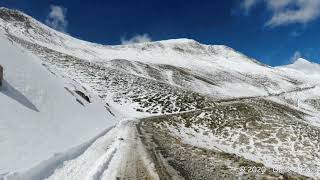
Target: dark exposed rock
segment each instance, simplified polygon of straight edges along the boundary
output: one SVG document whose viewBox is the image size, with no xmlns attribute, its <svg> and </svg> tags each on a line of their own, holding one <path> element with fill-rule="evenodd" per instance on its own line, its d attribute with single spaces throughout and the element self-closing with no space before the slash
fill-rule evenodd
<svg viewBox="0 0 320 180">
<path fill-rule="evenodd" d="M 12 21 L 23 22 L 27 22 L 28 20 L 28 18 L 24 15 L 18 11 L 17 10 L 13 10 L 5 8 L 0 8 L 0 18 L 1 18 L 6 21 Z"/>
<path fill-rule="evenodd" d="M 74 91 L 89 103 L 91 103 L 90 98 L 82 92 L 78 90 Z"/>
</svg>

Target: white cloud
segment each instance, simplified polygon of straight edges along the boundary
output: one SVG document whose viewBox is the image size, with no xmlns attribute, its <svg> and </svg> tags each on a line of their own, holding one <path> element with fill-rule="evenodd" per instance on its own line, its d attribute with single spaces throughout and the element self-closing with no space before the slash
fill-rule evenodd
<svg viewBox="0 0 320 180">
<path fill-rule="evenodd" d="M 258 3 L 262 3 L 266 4 L 268 10 L 272 12 L 272 17 L 267 21 L 265 25 L 271 27 L 275 27 L 277 26 L 298 23 L 304 24 L 316 19 L 320 16 L 320 0 L 243 0 L 242 4 L 242 8 L 246 10 L 247 13 L 254 5 Z"/>
<path fill-rule="evenodd" d="M 270 9 L 271 8 L 273 10 L 277 10 L 285 7 L 289 4 L 295 1 L 296 0 L 265 0 L 267 3 Z"/>
<path fill-rule="evenodd" d="M 67 9 L 61 6 L 51 5 L 50 8 L 50 12 L 46 20 L 46 24 L 55 29 L 62 32 L 66 32 L 67 30 L 68 22 L 66 19 L 66 17 Z"/>
<path fill-rule="evenodd" d="M 124 37 L 121 38 L 121 44 L 125 45 L 129 44 L 133 44 L 138 43 L 148 42 L 152 41 L 151 37 L 147 34 L 138 35 L 140 34 L 137 35 L 129 39 L 127 39 Z"/>
<path fill-rule="evenodd" d="M 247 12 L 256 4 L 258 4 L 256 3 L 260 0 L 243 0 L 242 5 L 241 3 L 242 8 L 246 10 Z"/>
<path fill-rule="evenodd" d="M 300 51 L 295 51 L 295 52 L 292 58 L 291 57 L 291 62 L 295 62 L 297 60 L 302 57 L 302 55 Z"/>
</svg>

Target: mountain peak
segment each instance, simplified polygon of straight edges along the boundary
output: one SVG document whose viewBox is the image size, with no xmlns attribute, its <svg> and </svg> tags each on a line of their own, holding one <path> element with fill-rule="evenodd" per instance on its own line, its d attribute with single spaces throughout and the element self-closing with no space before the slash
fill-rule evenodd
<svg viewBox="0 0 320 180">
<path fill-rule="evenodd" d="M 33 18 L 19 11 L 6 8 L 0 8 L 0 20 L 3 19 L 3 26 L 7 29 L 9 34 L 30 42 L 37 43 L 52 49 L 59 49 L 64 46 L 67 49 L 74 49 L 74 47 L 79 47 L 79 51 L 83 52 L 83 49 L 90 49 L 93 51 L 97 51 L 96 47 L 103 48 L 106 50 L 115 49 L 122 49 L 131 50 L 132 52 L 145 53 L 161 54 L 161 56 L 167 55 L 170 59 L 174 56 L 202 56 L 207 58 L 216 59 L 221 56 L 225 59 L 239 60 L 239 59 L 260 64 L 262 64 L 244 55 L 225 45 L 215 45 L 203 44 L 195 40 L 186 38 L 164 40 L 158 41 L 140 43 L 123 45 L 107 46 L 103 47 L 93 43 L 86 42 L 58 32 Z M 79 53 L 68 52 L 76 57 Z"/>
<path fill-rule="evenodd" d="M 127 48 L 134 48 L 144 50 L 160 50 L 171 49 L 178 52 L 183 53 L 200 53 L 200 51 L 205 51 L 207 50 L 206 45 L 200 43 L 192 39 L 182 38 L 178 39 L 172 39 L 156 41 L 149 42 L 139 43 L 124 45 L 117 45 L 114 47 Z"/>
<path fill-rule="evenodd" d="M 180 38 L 178 39 L 174 39 L 164 40 L 158 41 L 156 42 L 167 44 L 183 44 L 196 43 L 200 43 L 192 39 L 184 38 Z"/>
<path fill-rule="evenodd" d="M 314 63 L 307 60 L 303 58 L 301 58 L 297 59 L 294 63 L 284 66 L 284 67 L 293 69 L 298 70 L 304 72 L 308 74 L 319 74 L 320 70 L 320 64 Z"/>
<path fill-rule="evenodd" d="M 303 58 L 299 58 L 292 64 L 311 64 L 313 63 Z"/>
<path fill-rule="evenodd" d="M 178 39 L 171 39 L 155 41 L 147 42 L 137 43 L 125 45 L 119 45 L 122 46 L 135 46 L 133 47 L 140 46 L 152 46 L 169 47 L 182 46 L 198 44 L 199 45 L 204 45 L 192 39 L 184 38 L 180 38 Z"/>
</svg>

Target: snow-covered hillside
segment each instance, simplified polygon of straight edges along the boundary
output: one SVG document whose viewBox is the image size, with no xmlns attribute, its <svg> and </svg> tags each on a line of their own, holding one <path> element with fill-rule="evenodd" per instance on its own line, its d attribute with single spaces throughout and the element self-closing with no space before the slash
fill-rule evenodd
<svg viewBox="0 0 320 180">
<path fill-rule="evenodd" d="M 76 82 L 64 80 L 60 77 L 54 75 L 43 67 L 39 58 L 22 48 L 17 44 L 8 40 L 4 34 L 0 31 L 0 52 L 1 56 L 0 63 L 4 68 L 4 82 L 0 92 L 0 152 L 1 156 L 0 167 L 0 174 L 3 174 L 22 171 L 34 166 L 45 160 L 52 158 L 54 154 L 61 153 L 80 145 L 89 141 L 103 131 L 115 124 L 116 118 L 105 110 L 103 102 L 94 95 L 89 92 Z M 77 94 L 76 91 L 85 93 L 90 99 L 90 103 L 86 101 L 83 97 Z"/>
<path fill-rule="evenodd" d="M 196 80 L 184 86 L 196 92 L 214 95 L 218 97 L 250 96 L 263 95 L 280 92 L 282 90 L 289 90 L 302 83 L 288 76 L 284 73 L 280 73 L 276 70 L 246 56 L 228 47 L 220 45 L 205 45 L 190 39 L 179 39 L 142 43 L 129 45 L 109 46 L 104 46 L 79 40 L 51 29 L 30 17 L 20 12 L 2 8 L 1 14 L 0 25 L 8 34 L 21 40 L 30 42 L 50 49 L 68 55 L 93 62 L 107 62 L 111 60 L 122 59 L 140 62 L 151 66 L 162 64 L 183 68 L 189 70 L 198 77 L 209 77 L 213 83 L 204 82 L 203 80 Z M 171 79 L 170 73 L 167 79 Z"/>
<path fill-rule="evenodd" d="M 234 179 L 238 176 L 253 178 L 320 177 L 317 173 L 298 172 L 293 164 L 306 164 L 310 167 L 320 167 L 318 150 L 320 119 L 320 88 L 319 65 L 300 59 L 291 65 L 279 67 L 270 67 L 250 58 L 231 48 L 221 45 L 206 45 L 190 39 L 177 39 L 127 45 L 108 46 L 83 41 L 54 30 L 21 12 L 0 7 L 0 63 L 5 69 L 5 81 L 0 93 L 0 156 L 4 155 L 0 162 L 0 176 L 16 179 L 23 177 L 27 179 L 77 179 L 85 177 L 89 179 L 108 179 L 122 176 L 134 179 L 149 177 L 185 177 L 195 179 L 214 176 Z M 239 172 L 241 165 L 262 167 L 268 169 L 267 174 L 258 174 Z M 270 170 L 275 167 L 288 167 L 291 173 L 275 173 Z M 117 124 L 108 134 L 104 131 Z M 200 168 L 189 168 L 195 165 Z"/>
<path fill-rule="evenodd" d="M 313 63 L 305 59 L 301 58 L 298 59 L 292 64 L 285 66 L 287 68 L 296 69 L 296 70 L 304 72 L 304 73 L 313 75 L 314 74 L 320 74 L 320 64 Z"/>
<path fill-rule="evenodd" d="M 294 63 L 287 65 L 278 67 L 278 69 L 282 70 L 285 72 L 290 73 L 290 75 L 299 78 L 303 78 L 307 77 L 308 78 L 304 80 L 307 81 L 312 82 L 316 84 L 320 84 L 320 64 L 313 63 L 305 59 L 301 58 L 298 58 Z"/>
</svg>

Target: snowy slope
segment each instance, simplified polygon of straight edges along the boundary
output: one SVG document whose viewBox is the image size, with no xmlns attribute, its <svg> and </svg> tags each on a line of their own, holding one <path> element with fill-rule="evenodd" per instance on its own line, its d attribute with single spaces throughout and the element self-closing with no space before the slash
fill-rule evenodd
<svg viewBox="0 0 320 180">
<path fill-rule="evenodd" d="M 320 166 L 319 151 L 319 135 L 320 131 L 319 126 L 319 120 L 317 125 L 309 123 L 303 119 L 303 113 L 271 101 L 262 99 L 241 100 L 224 104 L 220 104 L 214 108 L 167 117 L 154 118 L 154 121 L 147 122 L 151 125 L 153 131 L 162 131 L 177 139 L 171 141 L 171 145 L 176 141 L 194 146 L 212 150 L 212 155 L 216 152 L 222 152 L 230 154 L 228 159 L 233 159 L 232 155 L 236 155 L 235 161 L 238 162 L 240 156 L 257 163 L 249 166 L 260 167 L 261 163 L 266 167 L 285 172 L 289 171 L 294 172 L 318 179 L 320 175 L 318 170 Z M 232 163 L 225 163 L 226 168 L 235 165 Z M 156 142 L 162 137 L 156 136 Z M 166 158 L 175 159 L 175 155 Z M 194 155 L 194 159 L 200 156 Z M 245 164 L 241 164 L 240 166 L 248 166 Z M 278 180 L 283 178 L 274 178 Z"/>
<path fill-rule="evenodd" d="M 302 58 L 300 58 L 293 63 L 288 65 L 277 67 L 280 71 L 285 72 L 291 76 L 306 82 L 311 87 L 315 87 L 306 91 L 296 92 L 281 95 L 280 98 L 285 102 L 289 104 L 304 110 L 314 115 L 313 116 L 310 121 L 316 122 L 320 122 L 320 97 L 319 93 L 320 89 L 320 64 L 314 63 Z"/>
<path fill-rule="evenodd" d="M 166 97 L 162 89 L 175 89 L 169 91 L 168 95 L 177 99 L 175 94 L 187 94 L 191 91 L 216 99 L 222 99 L 226 98 L 268 96 L 293 91 L 300 88 L 311 87 L 317 84 L 317 80 L 311 82 L 304 72 L 295 73 L 297 70 L 270 67 L 246 56 L 228 47 L 220 45 L 205 45 L 190 39 L 177 39 L 135 44 L 128 45 L 108 46 L 91 43 L 76 39 L 70 36 L 56 31 L 46 26 L 29 16 L 18 11 L 2 8 L 0 12 L 0 26 L 10 39 L 18 43 L 38 56 L 55 71 L 72 79 L 76 78 L 87 88 L 92 89 L 109 104 L 117 108 L 129 117 L 139 111 L 151 113 L 170 112 L 178 105 L 177 111 L 184 108 L 171 101 L 168 102 L 169 110 L 158 104 L 153 104 L 154 98 Z M 141 103 L 135 97 L 144 97 Z M 163 87 L 157 89 L 153 86 Z M 151 100 L 152 103 L 144 103 Z"/>
<path fill-rule="evenodd" d="M 263 164 L 268 167 L 287 166 L 304 162 L 320 167 L 318 154 L 313 153 L 320 141 L 315 134 L 319 134 L 320 114 L 319 77 L 318 70 L 319 66 L 301 59 L 291 65 L 275 68 L 260 63 L 228 47 L 220 45 L 205 45 L 190 39 L 177 39 L 127 45 L 109 46 L 86 42 L 56 31 L 46 26 L 29 16 L 17 11 L 0 7 L 0 18 L 1 46 L 0 53 L 2 58 L 0 63 L 4 65 L 7 73 L 5 87 L 0 94 L 0 104 L 10 109 L 0 109 L 1 113 L 7 115 L 5 120 L 1 119 L 0 134 L 0 147 L 9 147 L 0 149 L 0 154 L 6 155 L 5 163 L 0 162 L 0 174 L 23 170 L 32 167 L 56 152 L 63 152 L 82 143 L 85 147 L 93 141 L 93 137 L 115 123 L 114 119 L 166 115 L 160 129 L 190 145 L 210 149 L 215 149 Z M 63 166 L 58 168 L 51 178 L 56 179 L 71 176 L 77 180 L 82 174 L 89 175 L 85 169 L 93 168 L 91 173 L 100 175 L 115 169 L 105 169 L 109 162 L 113 162 L 110 167 L 128 166 L 112 159 L 114 151 L 116 159 L 121 159 L 123 153 L 116 153 L 121 140 L 115 134 L 123 135 L 115 129 L 98 140 L 76 159 L 59 157 L 61 161 L 66 160 Z M 306 149 L 300 149 L 301 143 L 299 138 L 303 138 L 311 146 Z M 91 104 L 74 91 L 79 90 L 90 98 Z M 47 177 L 52 171 L 44 176 L 39 176 L 32 174 L 27 177 Z M 319 174 L 303 173 L 311 177 L 315 177 Z M 18 148 L 12 154 L 6 149 Z M 124 134 L 129 133 L 126 126 L 122 129 Z M 32 157 L 32 153 L 39 153 L 37 157 Z M 31 172 L 39 172 L 38 166 Z M 35 150 L 31 147 L 35 145 L 40 146 Z M 280 149 L 285 148 L 288 155 Z M 21 116 L 27 121 L 21 122 Z M 123 157 L 123 161 L 128 161 L 127 157 Z M 297 156 L 302 156 L 298 161 Z M 273 141 L 276 136 L 280 137 Z"/>
<path fill-rule="evenodd" d="M 288 68 L 295 69 L 299 71 L 301 71 L 307 74 L 320 74 L 320 64 L 313 63 L 305 59 L 301 58 L 300 58 L 297 60 L 292 64 L 285 66 L 283 67 Z"/>
<path fill-rule="evenodd" d="M 298 85 L 302 85 L 305 81 L 299 81 L 291 77 L 286 73 L 260 63 L 228 47 L 221 45 L 205 45 L 190 39 L 177 39 L 128 45 L 108 46 L 100 45 L 79 40 L 65 34 L 56 31 L 42 24 L 29 16 L 17 11 L 2 8 L 0 11 L 0 27 L 10 36 L 16 39 L 45 47 L 51 50 L 84 60 L 87 60 L 91 62 L 108 63 L 115 60 L 127 60 L 137 65 L 137 62 L 153 67 L 161 71 L 166 68 L 159 68 L 158 65 L 167 65 L 180 68 L 187 72 L 191 72 L 192 76 L 201 78 L 185 78 L 190 80 L 178 84 L 186 89 L 198 92 L 204 94 L 208 94 L 215 98 L 237 97 L 248 96 L 261 96 L 290 90 L 294 88 Z M 177 85 L 177 83 L 169 80 L 175 80 L 169 75 L 173 73 L 166 69 L 167 74 L 163 75 L 166 83 L 173 85 Z M 143 75 L 143 77 L 149 78 L 151 77 Z M 205 76 L 206 81 L 202 78 Z M 180 78 L 179 81 L 184 80 Z"/>
<path fill-rule="evenodd" d="M 279 69 L 285 72 L 290 73 L 290 75 L 298 78 L 302 78 L 306 77 L 305 81 L 312 82 L 310 83 L 320 84 L 320 64 L 314 63 L 302 58 L 300 58 L 293 63 L 288 65 L 277 67 Z"/>
<path fill-rule="evenodd" d="M 0 52 L 1 56 L 0 63 L 4 68 L 5 71 L 4 84 L 0 91 L 0 152 L 1 156 L 0 165 L 0 175 L 26 170 L 40 163 L 44 160 L 51 158 L 56 153 L 61 153 L 88 141 L 115 123 L 116 118 L 107 112 L 102 101 L 75 82 L 64 80 L 45 69 L 38 58 L 22 48 L 17 44 L 9 41 L 4 34 L 0 31 Z M 78 90 L 90 97 L 91 104 L 73 91 Z"/>
</svg>

